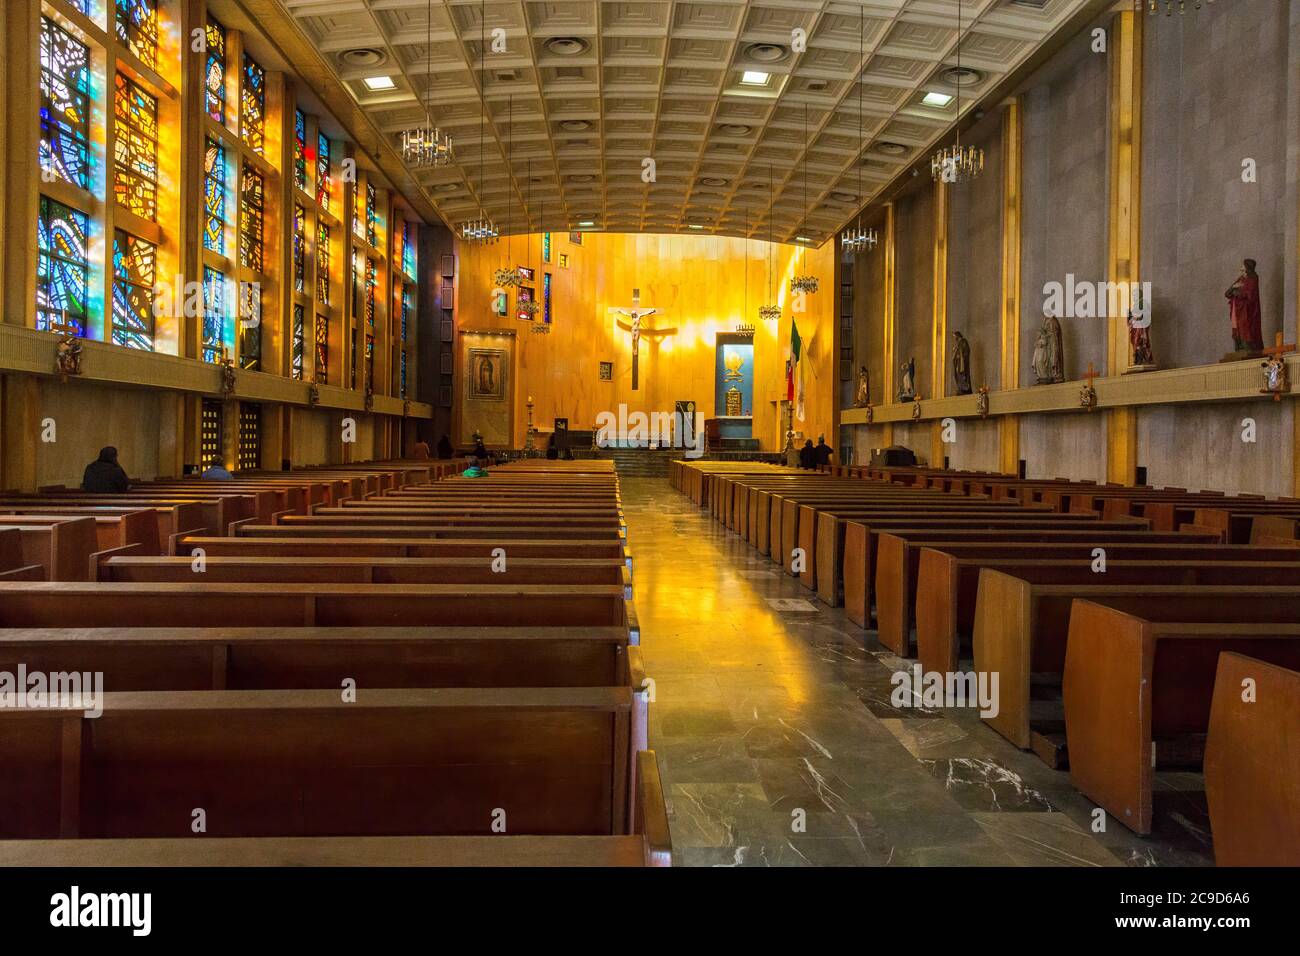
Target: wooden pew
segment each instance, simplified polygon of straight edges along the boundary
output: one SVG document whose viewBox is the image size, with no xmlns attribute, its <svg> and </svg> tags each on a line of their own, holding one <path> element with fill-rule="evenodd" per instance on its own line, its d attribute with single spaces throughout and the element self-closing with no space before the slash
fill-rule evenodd
<svg viewBox="0 0 1300 956">
<path fill-rule="evenodd" d="M 1175 621 L 1188 618 L 1202 622 L 1253 623 L 1296 619 L 1300 614 L 1300 587 L 1193 586 L 1077 584 L 1036 584 L 994 570 L 981 570 L 973 641 L 975 671 L 1000 674 L 1000 713 L 985 722 L 1021 749 L 1033 748 L 1047 759 L 1062 743 L 1030 727 L 1030 675 L 1062 675 L 1065 670 L 1072 606 L 1076 599 L 1091 601 L 1156 620 Z"/>
<path fill-rule="evenodd" d="M 243 525 L 238 528 L 238 538 L 285 537 L 303 538 L 318 537 L 341 538 L 478 538 L 482 540 L 524 538 L 534 535 L 551 539 L 622 540 L 625 529 L 615 526 L 573 526 L 549 524 L 541 521 L 531 524 L 514 523 L 501 525 L 489 522 L 479 524 L 400 524 L 338 523 L 324 522 L 312 524 Z"/>
<path fill-rule="evenodd" d="M 507 832 L 518 835 L 620 835 L 632 831 L 632 688 L 608 687 L 361 689 L 353 702 L 334 690 L 108 692 L 102 697 L 102 714 L 94 718 L 68 706 L 0 708 L 0 757 L 7 771 L 0 789 L 0 837 L 7 839 L 191 837 L 192 810 L 204 808 L 208 837 L 415 835 L 491 835 L 495 809 L 505 810 Z"/>
<path fill-rule="evenodd" d="M 0 841 L 0 866 L 83 867 L 146 867 L 203 866 L 207 867 L 288 866 L 459 867 L 612 867 L 671 866 L 672 850 L 662 783 L 653 750 L 637 753 L 638 787 L 633 832 L 629 835 L 572 836 L 495 834 L 491 836 L 305 837 L 131 839 L 23 840 Z"/>
<path fill-rule="evenodd" d="M 917 554 L 905 548 L 888 547 L 883 563 L 878 551 L 879 538 L 886 534 L 908 543 L 916 540 L 966 542 L 1069 542 L 1100 541 L 1157 543 L 1214 542 L 1210 537 L 1173 533 L 1152 537 L 1156 533 L 1128 524 L 1059 516 L 1017 521 L 1007 520 L 979 525 L 947 519 L 919 518 L 896 520 L 873 519 L 871 524 L 851 521 L 846 528 L 843 574 L 846 614 L 854 622 L 869 628 L 873 596 L 878 608 L 880 601 L 879 588 L 892 588 L 900 603 L 906 594 L 913 594 Z M 895 598 L 888 599 L 892 607 Z"/>
<path fill-rule="evenodd" d="M 1241 568 L 1258 565 L 1266 578 L 1280 562 L 1283 568 L 1300 563 L 1300 550 L 1232 545 L 1119 543 L 1038 544 L 1022 543 L 957 544 L 924 540 L 911 543 L 920 549 L 915 605 L 918 658 L 925 670 L 945 673 L 957 669 L 961 642 L 973 633 L 980 570 L 988 568 L 1039 583 L 1053 583 L 1052 568 L 1071 567 L 1075 578 L 1085 565 L 1091 574 L 1094 547 L 1105 547 L 1108 573 L 1096 576 L 1112 583 L 1129 583 L 1145 569 L 1167 564 L 1180 570 L 1188 580 L 1164 583 L 1198 583 L 1194 568 L 1210 564 Z M 1250 584 L 1247 570 L 1223 571 L 1230 581 L 1238 573 Z M 1284 582 L 1267 579 L 1253 582 L 1267 585 Z"/>
<path fill-rule="evenodd" d="M 0 504 L 0 516 L 22 515 L 31 520 L 31 516 L 48 516 L 53 520 L 84 516 L 95 518 L 98 550 L 104 551 L 138 545 L 141 554 L 162 554 L 158 530 L 158 521 L 153 509 L 137 509 L 101 506 L 87 506 L 7 505 Z"/>
<path fill-rule="evenodd" d="M 1300 672 L 1233 652 L 1223 652 L 1218 658 L 1204 762 L 1204 770 L 1216 861 L 1219 866 L 1300 866 Z M 1254 695 L 1250 700 L 1243 699 L 1246 681 L 1253 682 Z"/>
<path fill-rule="evenodd" d="M 23 540 L 23 531 L 17 527 L 0 527 L 0 581 L 30 581 L 46 579 L 46 570 L 41 564 L 28 564 L 24 555 Z"/>
<path fill-rule="evenodd" d="M 98 534 L 95 519 L 90 517 L 51 516 L 49 520 L 41 521 L 39 516 L 0 516 L 0 528 L 14 528 L 20 535 L 23 565 L 42 567 L 45 581 L 88 581 L 92 554 L 98 550 Z"/>
<path fill-rule="evenodd" d="M 460 557 L 490 557 L 497 548 L 505 549 L 507 555 L 527 558 L 556 557 L 618 558 L 632 568 L 631 552 L 623 541 L 615 537 L 562 539 L 549 537 L 452 537 L 430 538 L 411 537 L 395 538 L 374 537 L 286 536 L 218 538 L 194 536 L 182 539 L 178 553 L 188 556 L 198 549 L 208 556 L 257 557 L 365 556 L 419 558 Z"/>
<path fill-rule="evenodd" d="M 1157 738 L 1205 734 L 1209 726 L 1218 658 L 1221 651 L 1232 651 L 1295 670 L 1300 664 L 1300 624 L 1265 622 L 1261 609 L 1238 608 L 1253 620 L 1234 620 L 1228 605 L 1246 605 L 1248 601 L 1222 601 L 1214 608 L 1205 600 L 1186 600 L 1181 613 L 1194 623 L 1149 620 L 1139 604 L 1128 611 L 1080 600 L 1072 610 L 1063 687 L 1072 784 L 1116 819 L 1140 835 L 1152 831 L 1154 764 L 1161 753 Z M 1295 604 L 1300 601 L 1300 589 L 1291 589 L 1287 607 L 1273 608 L 1275 621 L 1295 620 Z"/>
<path fill-rule="evenodd" d="M 623 587 L 626 599 L 632 599 L 630 569 L 619 558 L 532 558 L 507 556 L 505 569 L 495 570 L 492 556 L 424 558 L 394 557 L 299 557 L 289 562 L 277 557 L 205 557 L 199 572 L 192 557 L 113 557 L 100 565 L 100 582 L 248 583 L 449 584 L 613 584 Z"/>
</svg>

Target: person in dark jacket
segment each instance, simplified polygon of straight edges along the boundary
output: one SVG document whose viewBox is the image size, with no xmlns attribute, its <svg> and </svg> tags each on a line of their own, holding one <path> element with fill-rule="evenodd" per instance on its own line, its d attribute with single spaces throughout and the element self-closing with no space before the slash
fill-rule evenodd
<svg viewBox="0 0 1300 956">
<path fill-rule="evenodd" d="M 447 460 L 453 457 L 454 451 L 448 435 L 444 434 L 437 443 L 437 451 L 439 460 Z"/>
<path fill-rule="evenodd" d="M 815 449 L 810 438 L 800 450 L 799 448 L 799 467 L 802 469 L 812 469 L 814 466 Z"/>
<path fill-rule="evenodd" d="M 83 476 L 82 490 L 93 493 L 123 493 L 129 489 L 129 481 L 126 473 L 119 463 L 117 449 L 111 445 L 101 449 L 97 460 L 86 466 Z"/>
<path fill-rule="evenodd" d="M 819 436 L 818 444 L 814 450 L 814 467 L 828 466 L 833 455 L 833 449 L 827 445 L 823 436 Z"/>
</svg>

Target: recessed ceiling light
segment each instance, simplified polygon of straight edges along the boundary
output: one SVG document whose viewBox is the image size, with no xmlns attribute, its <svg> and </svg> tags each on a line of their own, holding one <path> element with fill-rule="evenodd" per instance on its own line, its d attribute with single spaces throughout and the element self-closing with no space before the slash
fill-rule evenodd
<svg viewBox="0 0 1300 956">
<path fill-rule="evenodd" d="M 802 236 L 797 236 L 795 241 L 807 243 L 812 241 L 808 237 Z"/>
<path fill-rule="evenodd" d="M 757 71 L 745 71 L 742 76 L 741 82 L 746 85 L 761 86 L 766 86 L 770 80 L 770 74 L 765 72 Z"/>
<path fill-rule="evenodd" d="M 579 55 L 587 51 L 590 44 L 584 39 L 576 37 L 554 37 L 546 41 L 545 48 L 550 52 L 558 56 L 563 56 L 567 57 Z"/>
<path fill-rule="evenodd" d="M 762 63 L 770 63 L 782 61 L 789 55 L 789 50 L 782 45 L 766 42 L 756 42 L 748 45 L 745 49 L 745 54 L 749 59 Z"/>
<path fill-rule="evenodd" d="M 947 70 L 942 74 L 944 81 L 955 86 L 969 86 L 982 81 L 984 77 L 981 72 L 967 67 L 954 67 Z"/>
<path fill-rule="evenodd" d="M 832 198 L 839 202 L 854 202 L 858 197 L 854 194 L 846 192 L 832 192 Z"/>
<path fill-rule="evenodd" d="M 442 193 L 448 193 L 457 191 L 460 188 L 458 183 L 445 183 L 435 187 L 435 191 Z"/>
<path fill-rule="evenodd" d="M 585 220 L 578 223 L 579 227 L 584 228 L 589 228 L 595 226 L 595 222 L 591 220 Z"/>
<path fill-rule="evenodd" d="M 954 97 L 948 94 L 936 92 L 927 92 L 924 96 L 922 101 L 924 105 L 934 107 L 942 108 L 946 107 L 953 101 Z"/>
<path fill-rule="evenodd" d="M 725 178 L 717 177 L 702 177 L 699 184 L 712 187 L 721 187 L 726 186 L 728 182 Z"/>
<path fill-rule="evenodd" d="M 376 91 L 382 91 L 395 89 L 395 83 L 391 77 L 386 75 L 368 77 L 363 81 L 369 90 Z"/>
<path fill-rule="evenodd" d="M 690 223 L 687 228 L 694 230 L 703 230 L 704 226 L 700 224 Z"/>
<path fill-rule="evenodd" d="M 354 68 L 374 67 L 386 61 L 387 57 L 382 51 L 372 48 L 356 48 L 347 50 L 339 54 L 339 59 L 344 65 Z"/>
<path fill-rule="evenodd" d="M 576 174 L 568 177 L 570 183 L 589 183 L 594 181 L 595 176 L 590 174 Z"/>
<path fill-rule="evenodd" d="M 900 144 L 889 142 L 882 142 L 876 145 L 877 151 L 890 155 L 900 155 L 907 152 L 907 147 Z"/>
<path fill-rule="evenodd" d="M 733 136 L 742 136 L 747 135 L 752 131 L 752 127 L 748 125 L 733 123 L 728 123 L 720 126 L 721 132 Z"/>
<path fill-rule="evenodd" d="M 560 124 L 561 128 L 570 132 L 580 132 L 585 131 L 591 128 L 591 124 L 586 120 L 576 119 L 562 121 Z"/>
</svg>

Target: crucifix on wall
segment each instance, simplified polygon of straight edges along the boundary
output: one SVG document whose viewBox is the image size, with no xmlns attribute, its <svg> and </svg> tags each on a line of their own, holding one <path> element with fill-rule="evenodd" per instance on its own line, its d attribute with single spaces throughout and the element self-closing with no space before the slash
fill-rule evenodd
<svg viewBox="0 0 1300 956">
<path fill-rule="evenodd" d="M 661 329 L 645 328 L 641 320 L 657 313 L 658 309 L 641 309 L 640 304 L 640 289 L 633 289 L 632 305 L 630 309 L 616 308 L 610 311 L 629 317 L 630 323 L 618 321 L 619 327 L 631 333 L 632 357 L 632 390 L 639 390 L 639 342 L 642 335 L 654 337 L 675 334 L 676 328 Z"/>
</svg>

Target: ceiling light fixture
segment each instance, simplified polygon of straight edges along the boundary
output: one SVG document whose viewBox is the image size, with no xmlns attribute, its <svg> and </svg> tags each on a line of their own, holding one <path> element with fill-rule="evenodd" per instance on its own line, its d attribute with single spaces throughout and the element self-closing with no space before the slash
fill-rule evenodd
<svg viewBox="0 0 1300 956">
<path fill-rule="evenodd" d="M 485 245 L 494 244 L 499 238 L 500 233 L 495 224 L 486 214 L 482 202 L 482 191 L 485 181 L 485 127 L 487 112 L 486 102 L 481 97 L 480 130 L 480 173 L 476 190 L 480 205 L 479 218 L 462 223 L 460 232 L 462 240 Z M 480 56 L 481 60 L 480 77 L 480 91 L 485 90 L 487 49 L 486 40 L 486 21 L 485 0 L 480 3 Z"/>
<path fill-rule="evenodd" d="M 753 86 L 765 86 L 769 83 L 771 76 L 769 73 L 758 71 L 744 71 L 741 80 L 742 84 Z"/>
<path fill-rule="evenodd" d="M 957 35 L 956 67 L 953 75 L 956 79 L 956 132 L 954 145 L 940 148 L 932 157 L 932 177 L 934 181 L 955 185 L 973 180 L 982 172 L 984 165 L 984 150 L 974 146 L 962 147 L 960 142 L 961 98 L 962 78 L 964 74 L 961 64 L 962 24 L 962 0 L 958 0 L 957 9 L 958 22 Z"/>
<path fill-rule="evenodd" d="M 808 155 L 810 140 L 808 105 L 804 104 L 804 124 L 805 128 L 803 162 L 804 215 L 802 226 L 806 229 L 809 212 L 808 195 Z M 816 276 L 804 272 L 791 278 L 790 287 L 792 294 L 815 294 L 819 289 L 819 280 Z M 802 270 L 806 265 L 806 254 L 801 259 L 800 266 Z M 804 237 L 797 237 L 797 241 L 806 242 L 811 241 Z"/>
<path fill-rule="evenodd" d="M 859 207 L 856 223 L 853 227 L 845 230 L 841 236 L 841 247 L 844 253 L 853 256 L 873 250 L 879 241 L 875 229 L 864 229 L 862 225 L 862 211 Z M 866 144 L 864 136 L 864 113 L 862 71 L 865 66 L 865 12 L 860 10 L 860 51 L 858 83 L 859 97 L 859 137 L 860 149 L 864 149 Z M 836 199 L 846 195 L 845 201 L 859 201 L 863 193 L 862 172 L 863 165 L 860 161 L 857 165 L 858 185 L 857 194 L 853 196 L 841 193 L 833 194 Z"/>
<path fill-rule="evenodd" d="M 759 307 L 759 318 L 764 321 L 779 321 L 781 314 L 780 305 L 770 304 L 773 300 L 773 265 L 772 261 L 774 248 L 773 235 L 774 183 L 773 164 L 769 163 L 769 205 L 767 217 L 768 225 L 768 267 L 767 280 L 768 304 Z"/>
<path fill-rule="evenodd" d="M 432 168 L 448 165 L 453 161 L 452 142 L 450 134 L 443 134 L 433 122 L 431 105 L 434 76 L 432 66 L 432 43 L 431 38 L 433 13 L 431 0 L 427 8 L 426 33 L 426 48 L 429 64 L 425 101 L 425 125 L 403 129 L 400 135 L 402 155 L 405 163 L 413 169 Z"/>
<path fill-rule="evenodd" d="M 364 78 L 365 85 L 372 91 L 383 91 L 396 89 L 396 85 L 391 76 L 385 75 Z"/>
<path fill-rule="evenodd" d="M 953 101 L 954 97 L 948 94 L 939 92 L 927 92 L 922 99 L 923 104 L 927 106 L 939 108 L 945 108 Z"/>
</svg>

